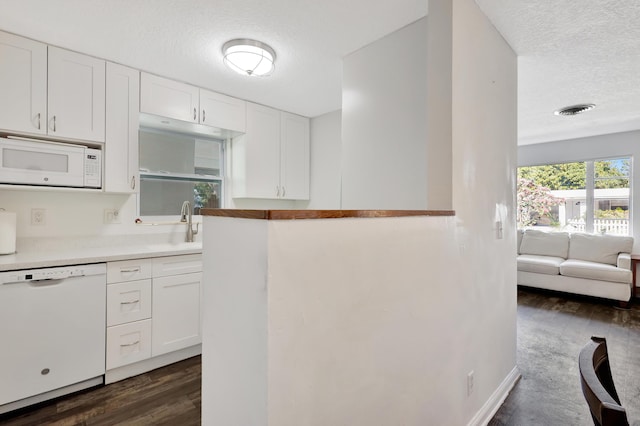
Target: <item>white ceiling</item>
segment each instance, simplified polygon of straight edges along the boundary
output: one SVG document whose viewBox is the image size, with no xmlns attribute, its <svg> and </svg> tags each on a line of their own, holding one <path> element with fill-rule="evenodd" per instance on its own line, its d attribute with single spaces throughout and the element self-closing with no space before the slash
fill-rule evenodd
<svg viewBox="0 0 640 426">
<path fill-rule="evenodd" d="M 311 117 L 339 109 L 341 105 L 342 57 L 426 15 L 428 0 L 261 0 L 0 0 L 0 29 L 99 57 L 231 95 Z M 475 0 L 518 54 L 519 78 L 519 143 L 524 144 L 636 129 L 640 127 L 640 0 Z M 268 78 L 248 78 L 233 73 L 222 64 L 220 48 L 224 42 L 234 38 L 253 38 L 268 43 L 277 53 L 276 72 Z M 596 109 L 575 117 L 559 117 L 552 114 L 557 108 L 583 102 L 596 103 Z"/>
<path fill-rule="evenodd" d="M 518 55 L 518 133 L 520 145 L 555 140 L 640 129 L 640 0 L 475 0 Z M 595 103 L 597 108 L 579 115 L 566 117 L 552 115 L 554 110 L 579 103 Z"/>
</svg>

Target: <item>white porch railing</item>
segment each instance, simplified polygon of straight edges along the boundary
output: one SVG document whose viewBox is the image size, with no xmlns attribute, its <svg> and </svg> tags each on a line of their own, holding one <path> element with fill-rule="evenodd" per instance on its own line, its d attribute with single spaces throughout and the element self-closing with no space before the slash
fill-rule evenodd
<svg viewBox="0 0 640 426">
<path fill-rule="evenodd" d="M 629 219 L 594 219 L 594 233 L 603 233 L 619 235 L 629 235 Z M 571 219 L 566 222 L 578 232 L 586 232 L 586 225 L 584 219 Z"/>
</svg>

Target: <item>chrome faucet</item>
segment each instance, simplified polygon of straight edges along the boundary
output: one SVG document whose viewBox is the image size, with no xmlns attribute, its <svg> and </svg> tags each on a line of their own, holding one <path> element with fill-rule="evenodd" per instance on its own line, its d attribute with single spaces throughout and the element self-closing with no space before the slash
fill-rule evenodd
<svg viewBox="0 0 640 426">
<path fill-rule="evenodd" d="M 182 205 L 181 212 L 181 217 L 180 222 L 186 222 L 187 224 L 186 242 L 193 242 L 194 236 L 198 233 L 198 229 L 199 225 L 197 222 L 195 231 L 192 226 L 192 212 L 191 205 L 189 201 L 184 201 Z"/>
</svg>

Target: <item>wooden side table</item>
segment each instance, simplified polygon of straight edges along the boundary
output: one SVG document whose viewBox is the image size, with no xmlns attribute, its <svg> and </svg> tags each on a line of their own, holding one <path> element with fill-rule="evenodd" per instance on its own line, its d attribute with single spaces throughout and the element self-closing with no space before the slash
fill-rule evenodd
<svg viewBox="0 0 640 426">
<path fill-rule="evenodd" d="M 639 291 L 637 286 L 636 285 L 636 265 L 640 260 L 640 254 L 631 254 L 631 265 L 632 275 L 633 293 L 633 297 L 637 298 L 640 297 L 639 295 L 640 291 Z"/>
</svg>

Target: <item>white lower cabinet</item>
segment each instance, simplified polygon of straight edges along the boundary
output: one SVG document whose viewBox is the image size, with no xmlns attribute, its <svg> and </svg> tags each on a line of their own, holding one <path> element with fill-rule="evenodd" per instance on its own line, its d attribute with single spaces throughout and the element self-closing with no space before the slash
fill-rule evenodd
<svg viewBox="0 0 640 426">
<path fill-rule="evenodd" d="M 117 381 L 199 353 L 199 345 L 201 341 L 201 308 L 202 254 L 194 254 L 111 262 L 107 263 L 107 302 L 106 383 Z"/>
</svg>

